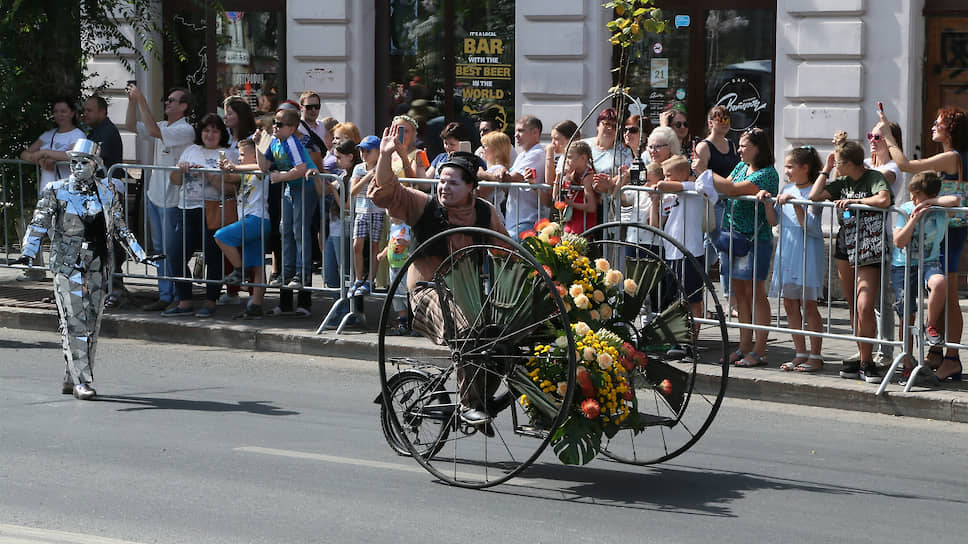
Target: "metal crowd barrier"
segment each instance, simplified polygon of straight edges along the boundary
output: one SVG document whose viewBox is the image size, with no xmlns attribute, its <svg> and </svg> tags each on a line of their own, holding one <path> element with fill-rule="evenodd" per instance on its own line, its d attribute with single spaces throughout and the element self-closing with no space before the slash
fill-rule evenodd
<svg viewBox="0 0 968 544">
<path fill-rule="evenodd" d="M 776 309 L 770 325 L 756 325 L 756 307 L 754 303 L 751 323 L 742 323 L 727 315 L 727 326 L 732 328 L 816 337 L 842 341 L 870 343 L 892 348 L 899 352 L 878 390 L 878 394 L 883 393 L 893 373 L 905 358 L 915 355 L 904 350 L 909 337 L 917 340 L 911 350 L 917 353 L 915 374 L 921 370 L 920 364 L 924 361 L 924 343 L 921 328 L 923 322 L 924 288 L 918 289 L 915 325 L 905 325 L 900 339 L 894 339 L 893 327 L 881 331 L 874 337 L 862 337 L 853 333 L 856 329 L 857 311 L 847 333 L 834 326 L 831 307 L 834 276 L 834 214 L 829 214 L 829 254 L 827 272 L 825 279 L 827 307 L 823 330 L 793 329 L 781 326 L 782 310 L 782 297 L 779 293 L 770 304 Z M 341 226 L 338 264 L 339 286 L 327 286 L 324 279 L 322 287 L 302 287 L 307 291 L 332 295 L 335 301 L 317 332 L 321 331 L 327 320 L 335 316 L 341 304 L 349 304 L 349 310 L 337 328 L 337 334 L 342 332 L 350 315 L 362 316 L 362 306 L 348 292 L 347 278 L 356 278 L 352 253 L 347 260 L 347 247 L 351 243 L 352 229 L 355 213 L 355 197 L 346 193 L 346 189 L 337 176 L 330 174 L 320 174 L 320 178 L 327 182 L 337 181 Z M 24 199 L 24 189 L 30 176 L 24 172 L 33 169 L 38 180 L 37 165 L 18 160 L 0 160 L 0 208 L 2 212 L 4 249 L 9 263 L 13 247 L 19 244 L 19 240 L 11 239 L 8 227 L 17 220 L 23 229 L 31 215 L 24 205 L 34 198 Z M 616 202 L 613 195 L 604 195 L 601 207 L 605 212 L 598 222 L 623 219 L 619 214 L 626 214 L 626 218 L 641 217 L 637 197 L 632 206 L 621 206 L 621 196 L 627 194 L 634 195 L 639 192 L 656 192 L 652 189 L 641 186 L 624 186 L 618 193 Z M 498 189 L 491 193 L 490 199 L 498 208 L 506 190 L 523 189 L 533 191 L 539 210 L 550 211 L 543 204 L 538 189 L 551 191 L 554 187 L 544 184 L 480 182 L 480 186 Z M 889 278 L 892 242 L 882 251 L 879 294 L 881 315 L 893 312 L 893 294 L 890 289 Z M 133 263 L 128 262 L 122 277 L 167 281 L 187 281 L 206 284 L 221 284 L 221 278 L 212 280 L 170 274 L 171 267 L 152 275 L 145 269 L 140 273 L 132 272 Z M 847 208 L 852 213 L 862 212 L 883 214 L 881 235 L 892 241 L 894 222 L 889 220 L 893 214 L 904 213 L 896 207 L 884 209 L 861 205 L 852 205 Z M 178 168 L 126 163 L 113 166 L 108 173 L 109 177 L 123 169 L 126 181 L 131 170 L 141 170 L 146 183 L 153 171 L 171 172 Z M 906 283 L 914 282 L 910 272 L 912 266 L 918 266 L 917 286 L 923 286 L 923 252 L 919 252 L 919 259 L 913 264 L 909 258 L 905 265 Z M 814 202 L 803 200 L 791 200 L 788 205 L 837 210 L 833 202 Z M 427 179 L 401 178 L 400 182 L 432 191 L 437 180 Z M 783 239 L 782 231 L 775 238 L 772 259 L 773 267 L 782 261 L 785 250 L 782 243 L 775 242 Z M 145 191 L 141 214 L 141 225 L 145 233 L 150 232 L 147 191 Z M 221 169 L 190 169 L 191 173 L 220 175 L 222 180 L 222 192 L 224 196 L 224 174 Z M 15 200 L 11 186 L 10 168 L 16 168 L 16 182 L 19 195 Z M 327 212 L 320 209 L 320 233 L 326 233 Z M 968 349 L 968 344 L 944 342 L 942 348 Z M 324 235 L 321 241 L 323 260 L 324 278 L 327 255 L 325 250 L 328 239 Z M 947 213 L 968 212 L 968 208 L 935 208 Z M 739 201 L 756 201 L 755 197 L 744 196 L 730 199 L 730 206 Z M 683 223 L 699 228 L 702 218 L 687 219 Z M 162 247 L 167 245 L 168 225 L 163 225 Z M 717 323 L 703 316 L 696 319 L 697 323 L 710 324 Z M 504 218 L 507 225 L 521 223 L 520 218 Z M 243 285 L 269 287 L 269 282 L 259 283 L 247 282 Z M 855 248 L 862 242 L 859 228 L 855 235 Z M 302 184 L 301 191 L 316 190 L 312 184 Z M 371 296 L 382 298 L 394 294 L 373 292 Z M 270 250 L 263 232 L 262 241 L 267 254 Z M 947 282 L 947 289 L 958 289 L 957 283 Z M 759 206 L 754 208 L 754 223 L 758 221 Z M 938 325 L 947 331 L 947 311 L 943 323 Z M 909 390 L 915 381 L 912 376 L 904 390 Z M 910 313 L 905 300 L 903 307 L 904 317 Z M 857 283 L 857 267 L 853 267 L 855 287 Z M 754 297 L 760 287 L 753 281 Z M 224 278 L 225 273 L 223 261 L 219 271 Z M 203 213 L 201 229 L 207 229 Z M 699 195 L 694 191 L 683 191 L 684 194 Z M 758 250 L 754 243 L 752 259 Z M 312 243 L 316 240 L 303 240 L 303 244 Z M 325 190 L 319 208 L 325 202 Z M 154 248 L 154 253 L 161 253 L 161 248 Z M 782 229 L 781 221 L 774 230 Z M 205 258 L 204 243 L 201 257 Z M 285 259 L 288 255 L 284 254 L 279 257 Z M 804 228 L 803 237 L 808 235 Z M 946 236 L 943 243 L 949 243 Z M 146 247 L 151 246 L 146 239 Z"/>
</svg>

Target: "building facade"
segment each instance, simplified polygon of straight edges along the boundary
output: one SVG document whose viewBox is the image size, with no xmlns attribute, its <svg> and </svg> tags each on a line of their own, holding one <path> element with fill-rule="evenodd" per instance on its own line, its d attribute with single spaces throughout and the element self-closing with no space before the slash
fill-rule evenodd
<svg viewBox="0 0 968 544">
<path fill-rule="evenodd" d="M 620 63 L 619 53 L 609 45 L 605 23 L 614 15 L 593 0 L 222 0 L 228 16 L 222 20 L 183 0 L 159 0 L 156 13 L 182 44 L 182 51 L 167 50 L 149 68 L 130 77 L 113 58 L 94 58 L 95 67 L 113 91 L 112 118 L 124 119 L 124 81 L 134 78 L 154 99 L 162 96 L 166 86 L 189 86 L 199 97 L 200 111 L 216 111 L 224 95 L 247 95 L 254 108 L 270 109 L 281 99 L 297 99 L 300 92 L 310 88 L 322 95 L 322 116 L 354 121 L 364 134 L 377 133 L 395 113 L 411 113 L 428 125 L 424 138 L 430 143 L 444 122 L 455 119 L 496 118 L 512 131 L 514 118 L 527 112 L 541 118 L 547 128 L 564 118 L 578 121 L 590 114 L 614 82 L 612 68 Z M 778 158 L 792 146 L 810 144 L 825 152 L 835 130 L 842 129 L 858 140 L 877 122 L 876 102 L 904 128 L 904 143 L 909 155 L 937 152 L 926 138 L 937 106 L 951 104 L 968 107 L 968 3 L 962 0 L 658 0 L 672 28 L 668 33 L 646 37 L 635 51 L 627 85 L 642 104 L 624 106 L 655 121 L 660 110 L 676 102 L 686 110 L 693 134 L 701 137 L 707 108 L 722 103 L 733 111 L 736 135 L 750 125 L 771 129 Z"/>
</svg>

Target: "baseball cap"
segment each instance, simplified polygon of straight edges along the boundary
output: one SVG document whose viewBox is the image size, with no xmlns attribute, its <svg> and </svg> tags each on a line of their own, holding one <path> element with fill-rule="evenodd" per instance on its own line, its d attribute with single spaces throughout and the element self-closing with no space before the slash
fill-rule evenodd
<svg viewBox="0 0 968 544">
<path fill-rule="evenodd" d="M 380 140 L 377 136 L 373 135 L 368 135 L 356 146 L 366 151 L 367 151 L 379 148 L 380 144 Z"/>
</svg>

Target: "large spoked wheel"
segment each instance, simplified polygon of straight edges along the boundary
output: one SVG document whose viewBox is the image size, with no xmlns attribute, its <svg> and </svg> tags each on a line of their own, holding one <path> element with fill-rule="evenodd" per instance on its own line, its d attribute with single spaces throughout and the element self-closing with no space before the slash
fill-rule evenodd
<svg viewBox="0 0 968 544">
<path fill-rule="evenodd" d="M 659 463 L 675 457 L 692 447 L 707 430 L 715 417 L 724 397 L 728 378 L 728 339 L 724 315 L 714 287 L 706 273 L 704 264 L 663 231 L 642 225 L 611 223 L 598 226 L 588 232 L 590 252 L 602 255 L 614 263 L 621 263 L 626 277 L 633 277 L 648 294 L 637 314 L 623 324 L 637 349 L 647 354 L 647 364 L 632 371 L 631 380 L 644 428 L 638 433 L 623 428 L 614 436 L 603 440 L 602 454 L 619 462 L 641 465 Z M 655 246 L 666 244 L 677 249 L 684 258 L 680 260 L 665 260 L 648 248 L 624 241 L 623 229 L 637 228 L 655 235 Z"/>
<path fill-rule="evenodd" d="M 413 250 L 403 270 L 417 269 L 426 282 L 419 282 L 406 296 L 413 316 L 412 327 L 420 336 L 388 340 L 384 331 L 397 317 L 392 296 L 387 298 L 381 314 L 378 350 L 382 393 L 381 419 L 388 443 L 396 452 L 410 454 L 427 470 L 445 482 L 462 487 L 481 488 L 503 483 L 531 465 L 543 453 L 555 430 L 567 416 L 575 383 L 575 345 L 565 306 L 552 281 L 534 257 L 514 240 L 485 229 L 465 226 L 440 233 Z M 540 414 L 518 402 L 521 396 L 541 392 L 527 374 L 526 364 L 534 357 L 533 346 L 550 343 L 563 333 L 568 343 L 567 355 L 557 362 L 567 371 L 565 397 Z M 462 410 L 473 407 L 491 418 L 486 423 L 463 416 Z M 389 293 L 400 293 L 407 280 L 402 274 L 391 283 Z"/>
</svg>

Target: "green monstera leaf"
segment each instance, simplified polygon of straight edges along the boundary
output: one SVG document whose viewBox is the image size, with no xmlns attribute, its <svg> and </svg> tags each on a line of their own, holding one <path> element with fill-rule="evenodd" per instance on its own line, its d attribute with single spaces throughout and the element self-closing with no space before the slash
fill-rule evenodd
<svg viewBox="0 0 968 544">
<path fill-rule="evenodd" d="M 574 465 L 583 465 L 595 458 L 601 449 L 602 430 L 596 420 L 591 420 L 581 416 L 572 416 L 566 419 L 557 430 L 552 438 L 552 446 L 560 461 L 565 464 Z"/>
</svg>

